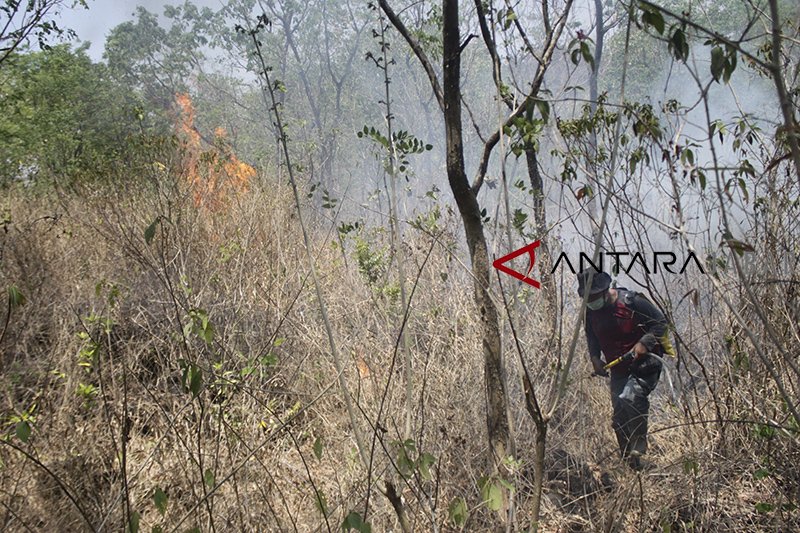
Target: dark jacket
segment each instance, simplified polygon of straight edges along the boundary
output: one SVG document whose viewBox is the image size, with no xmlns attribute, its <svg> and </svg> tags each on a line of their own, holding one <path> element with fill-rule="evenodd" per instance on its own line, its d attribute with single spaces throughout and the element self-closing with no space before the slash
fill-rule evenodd
<svg viewBox="0 0 800 533">
<path fill-rule="evenodd" d="M 601 351 L 607 362 L 611 362 L 631 350 L 638 341 L 644 344 L 651 353 L 662 354 L 661 338 L 665 335 L 667 327 L 666 319 L 659 309 L 639 293 L 618 287 L 617 301 L 612 304 L 607 304 L 601 309 L 594 311 L 587 309 L 586 315 L 585 328 L 590 357 L 600 357 Z M 612 377 L 630 374 L 632 370 L 637 372 L 644 371 L 651 366 L 660 368 L 660 364 L 649 364 L 650 356 L 633 362 L 622 362 L 611 369 Z"/>
</svg>

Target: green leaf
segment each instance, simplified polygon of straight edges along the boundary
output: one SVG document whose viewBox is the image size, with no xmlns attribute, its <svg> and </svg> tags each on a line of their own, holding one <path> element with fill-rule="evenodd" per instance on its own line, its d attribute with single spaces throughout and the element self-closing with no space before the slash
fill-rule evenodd
<svg viewBox="0 0 800 533">
<path fill-rule="evenodd" d="M 747 188 L 746 182 L 743 178 L 739 178 L 738 182 L 740 187 L 742 191 L 743 198 L 746 204 L 749 200 L 749 194 Z"/>
<path fill-rule="evenodd" d="M 204 476 L 204 482 L 208 488 L 212 489 L 215 485 L 215 476 L 213 471 L 210 468 L 205 471 Z"/>
<path fill-rule="evenodd" d="M 760 502 L 755 505 L 755 507 L 756 511 L 760 513 L 766 513 L 770 512 L 774 510 L 774 506 L 771 504 L 764 502 Z"/>
<path fill-rule="evenodd" d="M 753 177 L 756 177 L 756 172 L 749 160 L 745 159 L 741 163 L 739 167 L 739 174 L 747 174 Z"/>
<path fill-rule="evenodd" d="M 134 510 L 130 515 L 129 521 L 129 525 L 128 529 L 130 533 L 138 533 L 139 529 L 140 518 L 140 514 Z"/>
<path fill-rule="evenodd" d="M 490 484 L 488 489 L 486 502 L 489 509 L 494 511 L 498 511 L 502 508 L 503 498 L 501 487 L 496 484 Z"/>
<path fill-rule="evenodd" d="M 692 458 L 685 458 L 683 465 L 684 473 L 688 475 L 689 474 L 697 474 L 699 469 L 699 465 L 697 461 Z"/>
<path fill-rule="evenodd" d="M 773 438 L 775 434 L 775 430 L 772 426 L 765 424 L 756 424 L 756 431 L 757 429 L 756 435 L 761 438 L 768 439 Z"/>
<path fill-rule="evenodd" d="M 491 479 L 483 478 L 478 482 L 481 487 L 481 496 L 484 503 L 486 503 L 488 508 L 493 511 L 498 511 L 502 508 L 503 500 L 503 496 L 501 487 Z"/>
<path fill-rule="evenodd" d="M 515 490 L 515 487 L 508 481 L 504 479 L 500 478 L 499 480 L 498 478 L 498 483 L 503 487 L 512 492 Z"/>
<path fill-rule="evenodd" d="M 355 530 L 361 533 L 371 533 L 371 527 L 369 523 L 364 522 L 360 514 L 354 511 L 351 511 L 344 520 L 342 524 L 342 530 L 345 531 Z"/>
<path fill-rule="evenodd" d="M 550 106 L 548 102 L 543 100 L 536 100 L 536 104 L 542 117 L 543 122 L 547 123 L 549 121 L 550 113 Z"/>
<path fill-rule="evenodd" d="M 32 431 L 30 426 L 28 422 L 23 420 L 16 424 L 15 431 L 16 435 L 22 442 L 27 443 Z"/>
<path fill-rule="evenodd" d="M 203 326 L 200 332 L 200 337 L 208 344 L 212 344 L 214 335 L 214 328 L 212 324 L 207 322 Z"/>
<path fill-rule="evenodd" d="M 514 20 L 517 20 L 517 16 L 513 9 L 509 8 L 506 14 L 505 20 L 504 23 L 504 30 L 508 30 Z"/>
<path fill-rule="evenodd" d="M 704 172 L 701 170 L 698 171 L 698 176 L 700 184 L 702 190 L 705 190 L 707 182 L 706 176 Z"/>
<path fill-rule="evenodd" d="M 160 487 L 156 487 L 152 499 L 157 509 L 161 515 L 165 514 L 168 502 L 168 496 Z"/>
<path fill-rule="evenodd" d="M 760 468 L 754 472 L 754 479 L 759 480 L 761 480 L 770 476 L 771 475 L 769 470 L 764 468 Z"/>
<path fill-rule="evenodd" d="M 467 522 L 469 515 L 466 503 L 463 497 L 459 497 L 450 502 L 448 509 L 448 516 L 452 523 L 457 527 L 463 527 Z"/>
<path fill-rule="evenodd" d="M 723 74 L 723 82 L 727 84 L 736 68 L 737 62 L 737 53 L 735 48 L 729 48 L 728 53 L 728 57 L 725 66 Z"/>
<path fill-rule="evenodd" d="M 689 52 L 689 47 L 685 33 L 681 28 L 677 28 L 670 38 L 669 49 L 677 60 L 685 62 L 688 58 Z"/>
<path fill-rule="evenodd" d="M 528 215 L 518 208 L 519 209 L 515 209 L 514 214 L 512 221 L 512 225 L 518 232 L 523 233 L 528 217 Z"/>
<path fill-rule="evenodd" d="M 202 371 L 196 364 L 190 364 L 185 366 L 182 378 L 182 382 L 185 389 L 192 393 L 193 397 L 197 397 L 201 390 L 203 382 Z"/>
<path fill-rule="evenodd" d="M 694 154 L 692 150 L 687 148 L 684 152 L 687 161 L 689 165 L 693 166 L 694 164 Z"/>
<path fill-rule="evenodd" d="M 160 221 L 160 217 L 158 217 L 144 230 L 144 236 L 146 244 L 150 245 L 155 235 L 157 225 Z"/>
<path fill-rule="evenodd" d="M 7 290 L 8 294 L 8 298 L 9 306 L 13 309 L 23 305 L 27 302 L 25 297 L 16 285 L 10 285 Z"/>
<path fill-rule="evenodd" d="M 715 81 L 719 82 L 721 76 L 724 68 L 726 64 L 725 56 L 724 52 L 721 47 L 715 46 L 711 51 L 711 73 Z"/>
<path fill-rule="evenodd" d="M 203 380 L 202 375 L 202 370 L 198 367 L 195 366 L 191 377 L 189 389 L 195 397 L 198 395 L 202 387 Z"/>
<path fill-rule="evenodd" d="M 423 453 L 417 460 L 417 467 L 423 479 L 428 480 L 432 478 L 430 471 L 431 466 L 436 463 L 436 458 L 431 454 L 427 453 Z"/>
<path fill-rule="evenodd" d="M 264 356 L 259 359 L 259 363 L 263 366 L 267 366 L 268 367 L 277 365 L 278 360 L 277 356 L 271 352 Z"/>
<path fill-rule="evenodd" d="M 314 454 L 318 460 L 321 460 L 323 453 L 323 442 L 321 437 L 317 437 L 314 442 L 313 447 Z"/>
<path fill-rule="evenodd" d="M 410 458 L 409 451 L 413 452 L 413 443 L 410 448 L 404 444 L 400 444 L 396 461 L 397 463 L 397 468 L 403 477 L 409 477 L 414 472 L 415 466 L 415 462 Z"/>
<path fill-rule="evenodd" d="M 645 24 L 653 27 L 659 34 L 663 34 L 665 28 L 665 24 L 664 19 L 660 11 L 655 9 L 653 10 L 646 10 L 642 16 L 642 20 Z"/>
<path fill-rule="evenodd" d="M 595 71 L 595 66 L 594 57 L 587 43 L 581 42 L 580 48 L 581 54 L 584 60 L 589 64 L 592 71 Z"/>
</svg>

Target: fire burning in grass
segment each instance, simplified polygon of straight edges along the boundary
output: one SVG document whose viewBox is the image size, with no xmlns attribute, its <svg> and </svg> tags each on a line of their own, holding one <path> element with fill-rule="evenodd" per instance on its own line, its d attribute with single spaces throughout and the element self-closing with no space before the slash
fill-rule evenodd
<svg viewBox="0 0 800 533">
<path fill-rule="evenodd" d="M 207 150 L 203 150 L 202 144 L 203 140 L 194 124 L 195 112 L 193 104 L 188 94 L 176 94 L 176 100 L 179 110 L 176 129 L 185 140 L 187 180 L 192 192 L 195 207 L 203 207 L 213 212 L 225 209 L 232 199 L 248 190 L 250 181 L 256 174 L 256 170 L 251 166 L 239 160 L 226 140 L 227 134 L 223 127 L 216 128 L 213 142 Z"/>
</svg>

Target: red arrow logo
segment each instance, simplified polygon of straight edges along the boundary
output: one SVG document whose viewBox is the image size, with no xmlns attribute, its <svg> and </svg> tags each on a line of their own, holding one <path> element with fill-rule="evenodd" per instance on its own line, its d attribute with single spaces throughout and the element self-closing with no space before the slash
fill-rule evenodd
<svg viewBox="0 0 800 533">
<path fill-rule="evenodd" d="M 539 281 L 533 279 L 528 276 L 533 269 L 535 261 L 535 249 L 540 245 L 540 241 L 538 240 L 509 254 L 499 258 L 493 262 L 493 267 L 513 277 L 538 289 L 540 285 Z M 528 252 L 530 261 L 528 269 L 525 275 L 513 270 L 504 264 Z"/>
</svg>

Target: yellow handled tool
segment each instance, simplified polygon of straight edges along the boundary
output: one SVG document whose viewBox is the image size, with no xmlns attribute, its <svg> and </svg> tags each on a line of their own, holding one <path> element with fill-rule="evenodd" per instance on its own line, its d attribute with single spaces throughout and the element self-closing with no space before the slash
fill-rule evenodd
<svg viewBox="0 0 800 533">
<path fill-rule="evenodd" d="M 623 362 L 630 361 L 634 359 L 635 355 L 634 351 L 630 351 L 615 359 L 603 366 L 604 370 L 607 370 Z"/>
</svg>

